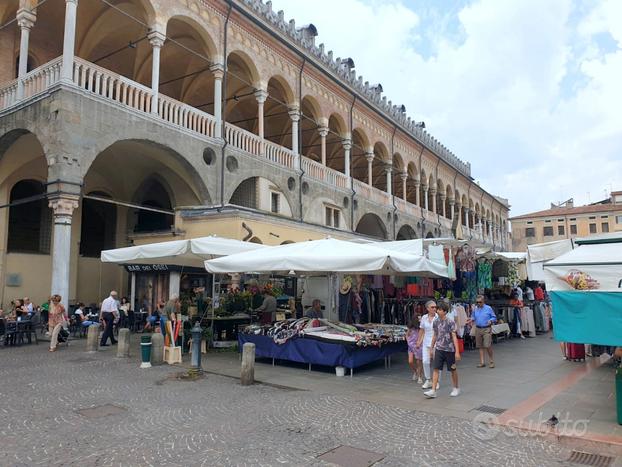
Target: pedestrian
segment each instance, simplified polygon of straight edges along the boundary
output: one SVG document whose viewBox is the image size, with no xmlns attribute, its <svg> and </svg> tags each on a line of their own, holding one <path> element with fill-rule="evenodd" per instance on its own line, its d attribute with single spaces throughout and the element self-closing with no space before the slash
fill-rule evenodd
<svg viewBox="0 0 622 467">
<path fill-rule="evenodd" d="M 117 306 L 117 292 L 113 290 L 107 298 L 101 303 L 99 321 L 105 323 L 104 331 L 100 342 L 100 346 L 108 346 L 107 341 L 109 337 L 112 345 L 118 344 L 114 337 L 113 328 L 115 319 L 118 319 L 119 314 Z"/>
<path fill-rule="evenodd" d="M 176 294 L 172 294 L 160 312 L 160 325 L 161 333 L 165 338 L 167 334 L 166 329 L 166 322 L 170 319 L 173 314 L 177 313 L 179 306 L 179 296 Z"/>
<path fill-rule="evenodd" d="M 267 286 L 264 291 L 264 296 L 262 305 L 253 311 L 262 312 L 260 322 L 262 324 L 272 324 L 276 319 L 276 313 L 277 303 L 276 299 L 272 294 Z"/>
<path fill-rule="evenodd" d="M 425 308 L 428 314 L 423 315 L 420 322 L 420 330 L 418 342 L 419 345 L 422 349 L 422 361 L 425 381 L 421 389 L 428 389 L 432 388 L 431 377 L 432 379 L 431 364 L 431 348 L 433 336 L 433 325 L 437 317 L 436 313 L 437 309 L 436 301 L 430 300 L 425 304 Z"/>
<path fill-rule="evenodd" d="M 118 327 L 123 328 L 127 327 L 130 308 L 130 305 L 127 297 L 122 297 L 119 307 L 118 306 L 120 315 Z"/>
<path fill-rule="evenodd" d="M 485 299 L 483 295 L 476 296 L 476 306 L 474 307 L 471 319 L 476 328 L 475 335 L 476 347 L 479 349 L 480 363 L 477 367 L 482 368 L 486 366 L 485 361 L 484 349 L 487 353 L 489 358 L 489 368 L 495 368 L 493 355 L 492 342 L 492 325 L 498 321 L 493 310 L 489 305 L 485 304 Z"/>
<path fill-rule="evenodd" d="M 48 330 L 51 335 L 49 352 L 53 352 L 57 350 L 58 340 L 58 336 L 66 320 L 65 309 L 61 302 L 62 297 L 56 294 L 51 297 L 50 302 L 48 324 Z"/>
<path fill-rule="evenodd" d="M 419 317 L 415 316 L 408 324 L 408 330 L 406 336 L 408 347 L 408 363 L 413 373 L 412 380 L 416 380 L 418 384 L 422 384 L 423 369 L 422 358 L 422 348 L 419 343 L 419 334 L 421 334 Z"/>
<path fill-rule="evenodd" d="M 447 303 L 441 302 L 437 307 L 438 318 L 433 325 L 434 334 L 430 351 L 433 356 L 433 362 L 434 370 L 432 384 L 433 388 L 437 387 L 440 374 L 444 366 L 451 372 L 451 376 L 453 388 L 449 396 L 454 397 L 460 395 L 456 362 L 461 359 L 457 339 L 455 322 L 447 318 L 449 307 Z M 423 394 L 429 398 L 435 398 L 437 394 L 437 389 L 430 389 Z"/>
</svg>

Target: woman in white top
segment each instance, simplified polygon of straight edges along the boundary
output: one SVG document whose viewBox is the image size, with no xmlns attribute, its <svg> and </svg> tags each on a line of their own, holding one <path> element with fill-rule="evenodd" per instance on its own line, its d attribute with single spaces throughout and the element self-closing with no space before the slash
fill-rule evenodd
<svg viewBox="0 0 622 467">
<path fill-rule="evenodd" d="M 421 317 L 420 328 L 423 332 L 419 332 L 419 339 L 418 346 L 423 346 L 422 353 L 422 357 L 425 381 L 422 387 L 424 389 L 429 389 L 432 387 L 431 378 L 431 346 L 434 333 L 433 325 L 437 318 L 436 311 L 437 306 L 435 301 L 431 300 L 425 303 L 425 306 L 427 313 Z"/>
</svg>

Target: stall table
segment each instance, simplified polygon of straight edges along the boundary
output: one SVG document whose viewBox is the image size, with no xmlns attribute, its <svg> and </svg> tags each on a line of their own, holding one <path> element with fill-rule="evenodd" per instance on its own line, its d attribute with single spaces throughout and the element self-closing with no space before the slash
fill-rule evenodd
<svg viewBox="0 0 622 467">
<path fill-rule="evenodd" d="M 213 343 L 214 347 L 226 347 L 234 345 L 238 336 L 238 325 L 247 324 L 251 322 L 251 316 L 247 314 L 237 314 L 239 315 L 223 316 L 205 316 L 202 321 L 202 325 L 204 323 L 209 327 L 213 323 Z"/>
<path fill-rule="evenodd" d="M 352 377 L 354 368 L 376 361 L 384 359 L 386 366 L 390 365 L 390 358 L 393 353 L 406 352 L 407 348 L 406 342 L 390 343 L 378 347 L 374 346 L 360 347 L 347 343 L 334 343 L 307 337 L 293 337 L 283 344 L 276 344 L 271 336 L 238 333 L 239 350 L 241 353 L 244 343 L 255 343 L 255 356 L 262 357 L 276 359 L 285 360 L 308 364 L 311 371 L 311 365 L 340 366 L 350 369 L 350 376 Z"/>
</svg>

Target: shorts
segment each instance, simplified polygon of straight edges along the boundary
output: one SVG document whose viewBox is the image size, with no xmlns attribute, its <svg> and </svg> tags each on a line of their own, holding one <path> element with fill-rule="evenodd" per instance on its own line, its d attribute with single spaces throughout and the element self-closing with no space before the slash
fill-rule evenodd
<svg viewBox="0 0 622 467">
<path fill-rule="evenodd" d="M 476 348 L 487 348 L 491 347 L 492 343 L 492 330 L 490 326 L 485 328 L 475 328 L 475 338 Z"/>
<path fill-rule="evenodd" d="M 433 369 L 437 370 L 442 371 L 445 364 L 448 371 L 456 371 L 455 355 L 455 351 L 445 351 L 436 349 L 434 353 Z"/>
</svg>

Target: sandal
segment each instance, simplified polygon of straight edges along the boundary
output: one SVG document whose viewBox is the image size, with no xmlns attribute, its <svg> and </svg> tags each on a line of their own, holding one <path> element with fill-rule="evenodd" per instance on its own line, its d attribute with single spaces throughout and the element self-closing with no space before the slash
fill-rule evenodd
<svg viewBox="0 0 622 467">
<path fill-rule="evenodd" d="M 490 368 L 495 368 L 495 366 L 494 362 L 490 362 L 489 367 Z"/>
<path fill-rule="evenodd" d="M 477 368 L 482 368 L 486 366 L 485 364 L 481 363 L 477 365 Z"/>
<path fill-rule="evenodd" d="M 54 348 L 52 349 L 51 347 L 49 350 L 49 352 L 54 352 L 58 349 Z"/>
</svg>

